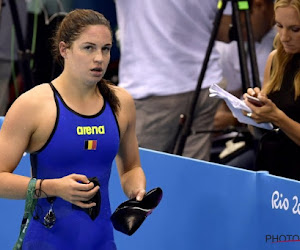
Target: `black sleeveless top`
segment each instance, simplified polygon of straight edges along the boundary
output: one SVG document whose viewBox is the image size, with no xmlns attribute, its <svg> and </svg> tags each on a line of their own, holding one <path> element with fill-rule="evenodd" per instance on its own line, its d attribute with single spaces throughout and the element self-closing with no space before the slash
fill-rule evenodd
<svg viewBox="0 0 300 250">
<path fill-rule="evenodd" d="M 271 131 L 266 133 L 261 139 L 258 151 L 257 164 L 257 170 L 266 170 L 275 175 L 293 179 L 300 180 L 300 147 L 280 130 L 278 131 Z M 300 98 L 295 99 L 294 79 L 296 74 L 300 68 L 300 54 L 295 54 L 292 59 L 287 65 L 283 79 L 281 90 L 270 93 L 268 96 L 276 105 L 280 109 L 289 117 L 299 123 L 300 123 Z"/>
</svg>

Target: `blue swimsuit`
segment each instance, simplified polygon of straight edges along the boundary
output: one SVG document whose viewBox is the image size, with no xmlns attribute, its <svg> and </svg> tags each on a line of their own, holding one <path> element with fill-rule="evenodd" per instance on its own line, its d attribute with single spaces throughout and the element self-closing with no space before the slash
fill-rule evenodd
<svg viewBox="0 0 300 250">
<path fill-rule="evenodd" d="M 115 116 L 109 104 L 105 101 L 103 107 L 99 113 L 91 116 L 81 115 L 69 108 L 52 84 L 50 84 L 54 92 L 55 100 L 57 107 L 57 116 L 54 128 L 46 144 L 38 151 L 30 155 L 33 176 L 39 179 L 44 179 L 59 178 L 73 173 L 86 175 L 88 177 L 97 177 L 100 183 L 101 199 L 101 207 L 99 216 L 93 221 L 86 212 L 82 209 L 62 199 L 57 197 L 53 203 L 53 209 L 56 216 L 56 222 L 52 228 L 46 228 L 42 223 L 44 217 L 50 208 L 50 204 L 48 200 L 44 198 L 39 200 L 35 210 L 35 219 L 31 219 L 23 244 L 23 250 L 44 249 L 59 249 L 111 250 L 116 249 L 113 236 L 113 230 L 110 218 L 111 212 L 108 191 L 108 186 L 111 170 L 112 163 L 117 153 L 119 145 L 119 127 Z"/>
</svg>

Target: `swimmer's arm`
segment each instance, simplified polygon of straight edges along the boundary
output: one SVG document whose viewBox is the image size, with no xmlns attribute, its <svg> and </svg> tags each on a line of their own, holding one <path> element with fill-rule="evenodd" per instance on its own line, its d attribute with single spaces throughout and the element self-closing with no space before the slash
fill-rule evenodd
<svg viewBox="0 0 300 250">
<path fill-rule="evenodd" d="M 29 98 L 29 94 L 22 94 L 14 103 L 7 113 L 0 131 L 0 197 L 14 199 L 24 199 L 25 197 L 30 177 L 20 176 L 13 173 L 20 161 L 29 143 L 31 137 L 36 127 L 33 117 L 32 103 Z"/>
<path fill-rule="evenodd" d="M 145 193 L 146 184 L 146 180 L 143 169 L 142 170 L 139 154 L 138 144 L 135 132 L 135 121 L 136 117 L 135 108 L 134 102 L 131 96 L 125 91 L 119 91 L 119 96 L 121 104 L 121 108 L 119 118 L 119 122 L 121 129 L 121 133 L 120 144 L 118 153 L 116 157 L 116 161 L 120 178 L 121 183 L 124 193 L 130 198 L 136 198 L 141 201 Z"/>
</svg>

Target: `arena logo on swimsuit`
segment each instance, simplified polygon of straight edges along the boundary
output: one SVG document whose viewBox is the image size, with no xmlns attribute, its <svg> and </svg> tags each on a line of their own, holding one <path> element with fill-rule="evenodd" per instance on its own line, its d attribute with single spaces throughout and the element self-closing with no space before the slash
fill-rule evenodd
<svg viewBox="0 0 300 250">
<path fill-rule="evenodd" d="M 105 134 L 105 127 L 103 126 L 77 126 L 77 135 L 88 135 L 101 134 Z"/>
</svg>

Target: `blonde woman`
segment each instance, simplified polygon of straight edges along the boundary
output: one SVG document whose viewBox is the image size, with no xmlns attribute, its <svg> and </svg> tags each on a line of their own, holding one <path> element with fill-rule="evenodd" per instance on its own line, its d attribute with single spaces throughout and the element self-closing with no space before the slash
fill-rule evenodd
<svg viewBox="0 0 300 250">
<path fill-rule="evenodd" d="M 253 112 L 246 114 L 257 122 L 270 122 L 274 124 L 276 129 L 270 132 L 266 132 L 261 139 L 257 159 L 257 170 L 267 170 L 272 174 L 289 178 L 300 180 L 300 164 L 299 160 L 300 150 L 300 56 L 300 0 L 276 0 L 274 6 L 276 27 L 278 32 L 274 40 L 275 50 L 270 54 L 266 65 L 262 90 L 257 88 L 253 89 L 248 89 L 247 94 L 258 98 L 264 104 L 261 108 L 254 105 L 244 94 L 247 105 L 251 108 Z"/>
</svg>

